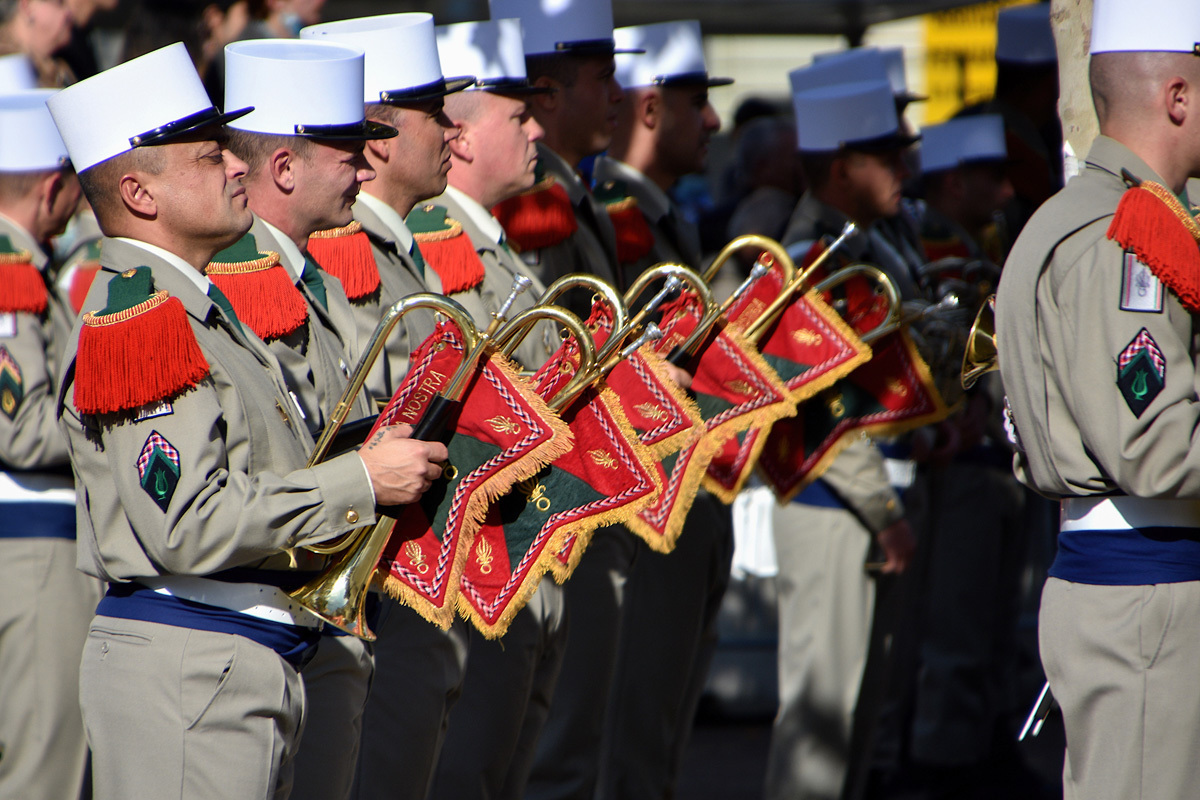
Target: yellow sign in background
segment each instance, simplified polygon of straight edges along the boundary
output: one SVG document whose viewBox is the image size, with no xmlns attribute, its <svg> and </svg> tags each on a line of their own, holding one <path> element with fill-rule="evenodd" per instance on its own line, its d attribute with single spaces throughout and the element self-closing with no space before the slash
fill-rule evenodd
<svg viewBox="0 0 1200 800">
<path fill-rule="evenodd" d="M 926 53 L 925 87 L 929 98 L 924 109 L 924 124 L 939 123 L 948 119 L 964 106 L 990 99 L 994 91 L 996 76 L 995 56 L 997 15 L 1001 9 L 1012 6 L 1029 4 L 1030 0 L 995 0 L 956 9 L 924 15 L 924 37 Z"/>
</svg>

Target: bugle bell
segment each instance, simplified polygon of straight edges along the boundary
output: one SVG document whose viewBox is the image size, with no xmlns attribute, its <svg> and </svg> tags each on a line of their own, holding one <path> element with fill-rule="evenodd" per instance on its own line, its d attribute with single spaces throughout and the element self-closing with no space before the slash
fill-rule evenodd
<svg viewBox="0 0 1200 800">
<path fill-rule="evenodd" d="M 986 373 L 999 367 L 995 330 L 995 295 L 991 295 L 985 300 L 976 317 L 968 335 L 967 344 L 962 361 L 961 382 L 964 389 L 969 389 Z"/>
</svg>

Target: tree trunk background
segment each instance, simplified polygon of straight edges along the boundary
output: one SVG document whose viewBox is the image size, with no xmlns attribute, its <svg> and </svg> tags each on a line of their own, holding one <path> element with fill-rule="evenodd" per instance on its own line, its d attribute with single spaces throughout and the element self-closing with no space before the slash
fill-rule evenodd
<svg viewBox="0 0 1200 800">
<path fill-rule="evenodd" d="M 1051 15 L 1059 61 L 1060 90 L 1059 111 L 1064 137 L 1076 157 L 1080 160 L 1085 156 L 1098 132 L 1098 124 L 1091 97 L 1088 78 L 1090 38 L 1093 0 L 1051 0 Z"/>
</svg>

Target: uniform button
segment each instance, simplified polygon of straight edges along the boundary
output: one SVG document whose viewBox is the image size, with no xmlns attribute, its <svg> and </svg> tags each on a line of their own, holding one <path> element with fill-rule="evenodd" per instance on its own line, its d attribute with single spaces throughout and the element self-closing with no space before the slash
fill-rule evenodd
<svg viewBox="0 0 1200 800">
<path fill-rule="evenodd" d="M 893 498 L 886 501 L 885 508 L 890 511 L 896 509 L 896 502 Z"/>
<path fill-rule="evenodd" d="M 346 521 L 351 524 L 357 523 L 359 519 L 359 515 L 357 511 L 353 509 L 349 509 L 345 515 Z"/>
</svg>

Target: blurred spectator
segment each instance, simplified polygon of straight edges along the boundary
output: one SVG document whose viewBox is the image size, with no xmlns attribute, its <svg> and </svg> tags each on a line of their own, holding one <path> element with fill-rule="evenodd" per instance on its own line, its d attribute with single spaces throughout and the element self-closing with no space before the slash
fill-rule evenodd
<svg viewBox="0 0 1200 800">
<path fill-rule="evenodd" d="M 0 54 L 23 53 L 30 58 L 37 73 L 39 85 L 49 88 L 61 87 L 73 82 L 74 78 L 66 62 L 55 57 L 55 53 L 67 44 L 71 37 L 71 13 L 64 0 L 0 0 Z"/>
<path fill-rule="evenodd" d="M 69 42 L 55 53 L 69 66 L 76 80 L 83 80 L 96 74 L 99 70 L 94 45 L 92 41 L 92 18 L 97 11 L 111 11 L 117 7 L 119 0 L 66 0 L 66 6 L 69 10 L 72 20 Z"/>
</svg>

